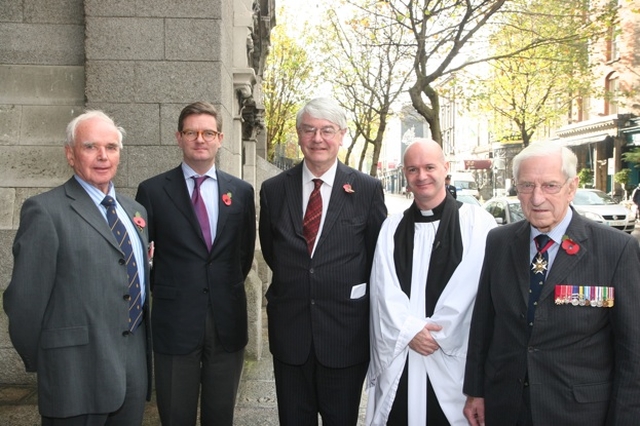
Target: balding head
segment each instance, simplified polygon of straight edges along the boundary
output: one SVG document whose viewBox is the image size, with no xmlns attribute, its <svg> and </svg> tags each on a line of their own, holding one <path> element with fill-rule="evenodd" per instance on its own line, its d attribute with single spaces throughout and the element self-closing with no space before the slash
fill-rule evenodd
<svg viewBox="0 0 640 426">
<path fill-rule="evenodd" d="M 429 139 L 418 139 L 411 144 L 405 152 L 403 169 L 408 183 L 408 187 L 414 195 L 415 202 L 420 209 L 427 210 L 437 207 L 446 197 L 446 189 L 444 185 L 444 180 L 448 173 L 449 166 L 445 159 L 444 154 L 440 145 L 434 141 Z"/>
<path fill-rule="evenodd" d="M 434 158 L 438 158 L 440 162 L 444 164 L 446 162 L 444 154 L 441 147 L 438 143 L 431 139 L 425 138 L 421 138 L 414 140 L 409 146 L 406 150 L 404 155 L 403 162 L 405 164 L 407 164 L 407 158 L 411 155 L 415 155 L 415 152 L 426 152 Z"/>
</svg>

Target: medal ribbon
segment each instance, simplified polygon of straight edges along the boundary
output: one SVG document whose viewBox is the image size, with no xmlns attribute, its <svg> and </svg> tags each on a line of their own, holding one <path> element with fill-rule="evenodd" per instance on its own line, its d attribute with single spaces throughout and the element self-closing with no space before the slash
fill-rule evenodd
<svg viewBox="0 0 640 426">
<path fill-rule="evenodd" d="M 549 240 L 544 247 L 540 248 L 538 244 L 538 240 L 536 239 L 534 239 L 534 240 L 536 247 L 537 250 L 540 255 L 544 253 L 553 245 L 554 242 L 550 237 Z"/>
</svg>

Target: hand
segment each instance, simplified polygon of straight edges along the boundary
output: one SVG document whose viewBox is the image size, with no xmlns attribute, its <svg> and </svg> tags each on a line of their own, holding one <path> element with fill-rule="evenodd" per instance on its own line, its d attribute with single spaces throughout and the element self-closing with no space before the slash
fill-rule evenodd
<svg viewBox="0 0 640 426">
<path fill-rule="evenodd" d="M 431 331 L 440 331 L 442 327 L 434 323 L 428 323 L 419 333 L 415 335 L 413 339 L 409 343 L 409 347 L 413 350 L 420 354 L 425 356 L 430 355 L 439 349 L 440 347 L 431 334 Z"/>
<path fill-rule="evenodd" d="M 463 412 L 468 421 L 471 426 L 485 426 L 484 403 L 484 398 L 478 398 L 468 396 L 464 407 Z"/>
</svg>

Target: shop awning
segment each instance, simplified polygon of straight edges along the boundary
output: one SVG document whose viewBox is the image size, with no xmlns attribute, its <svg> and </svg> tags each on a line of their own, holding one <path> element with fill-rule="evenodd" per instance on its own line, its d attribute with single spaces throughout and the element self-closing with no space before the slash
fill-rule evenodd
<svg viewBox="0 0 640 426">
<path fill-rule="evenodd" d="M 464 168 L 468 170 L 487 169 L 491 169 L 492 165 L 492 160 L 490 159 L 475 159 L 473 160 L 464 160 Z"/>
<path fill-rule="evenodd" d="M 564 146 L 570 147 L 571 146 L 577 146 L 592 143 L 604 142 L 607 137 L 614 137 L 608 132 L 600 132 L 596 133 L 576 136 L 564 138 L 558 138 L 557 141 Z"/>
</svg>

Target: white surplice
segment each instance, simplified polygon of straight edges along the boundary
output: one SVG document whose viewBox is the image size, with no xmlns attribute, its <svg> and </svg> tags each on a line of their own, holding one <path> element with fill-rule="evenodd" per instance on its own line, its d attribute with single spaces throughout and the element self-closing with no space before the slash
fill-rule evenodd
<svg viewBox="0 0 640 426">
<path fill-rule="evenodd" d="M 373 265 L 370 283 L 371 317 L 371 360 L 367 378 L 368 400 L 366 425 L 385 426 L 407 358 L 410 364 L 408 383 L 409 426 L 426 426 L 426 393 L 428 375 L 442 409 L 451 424 L 455 426 L 469 425 L 462 412 L 466 397 L 462 394 L 462 389 L 470 322 L 485 250 L 486 235 L 490 229 L 496 226 L 494 218 L 481 208 L 464 203 L 459 210 L 463 257 L 443 291 L 430 318 L 425 317 L 425 291 L 432 248 L 439 221 L 415 224 L 413 263 L 411 282 L 411 300 L 401 289 L 394 263 L 394 235 L 403 215 L 397 214 L 387 219 L 383 225 L 379 235 Z M 415 335 L 429 322 L 441 325 L 443 330 L 431 333 L 441 348 L 429 356 L 423 356 L 410 349 L 408 345 Z"/>
</svg>

